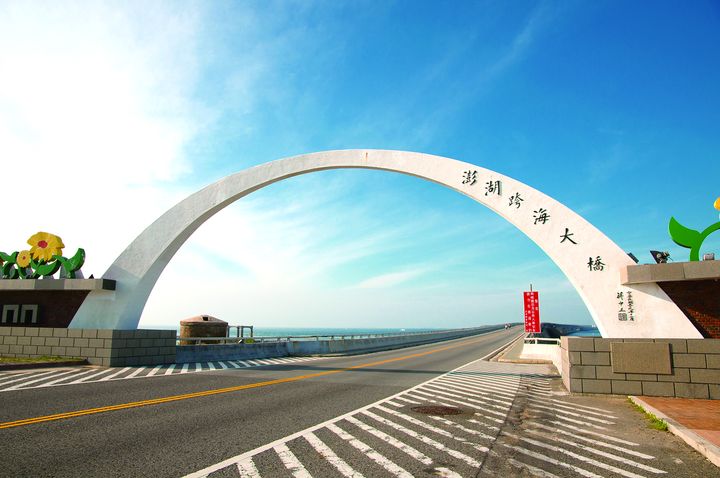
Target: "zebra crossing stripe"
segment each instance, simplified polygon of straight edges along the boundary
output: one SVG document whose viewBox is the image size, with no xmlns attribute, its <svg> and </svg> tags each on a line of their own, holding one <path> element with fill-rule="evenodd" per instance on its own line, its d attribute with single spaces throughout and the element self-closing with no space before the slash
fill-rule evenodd
<svg viewBox="0 0 720 478">
<path fill-rule="evenodd" d="M 558 421 L 550 421 L 550 423 L 577 431 L 578 432 L 591 435 L 596 436 L 612 441 L 626 445 L 633 446 L 639 446 L 639 444 L 634 442 L 629 441 L 600 433 L 569 425 L 563 423 Z"/>
<path fill-rule="evenodd" d="M 98 381 L 106 381 L 112 379 L 117 376 L 131 369 L 133 367 L 126 367 L 108 376 L 104 377 Z M 113 370 L 111 369 L 107 369 L 111 371 Z M 89 377 L 87 378 L 91 378 L 93 377 Z"/>
<path fill-rule="evenodd" d="M 576 434 L 571 433 L 566 430 L 547 426 L 540 423 L 536 423 L 532 425 L 536 428 L 543 429 L 553 433 L 557 433 L 561 434 L 596 445 L 622 452 L 634 456 L 648 460 L 655 459 L 655 456 L 649 455 L 608 443 Z"/>
<path fill-rule="evenodd" d="M 323 442 L 313 433 L 310 432 L 302 436 L 324 459 L 338 470 L 341 474 L 347 478 L 365 478 L 361 473 L 356 471 L 343 460 L 339 457 Z"/>
<path fill-rule="evenodd" d="M 452 386 L 446 385 L 444 386 L 429 384 L 423 388 L 426 389 L 444 391 L 456 393 L 458 397 L 468 395 L 484 402 L 488 402 L 488 406 L 506 410 L 512 405 L 512 402 L 498 400 L 485 396 L 486 394 L 479 396 L 471 391 L 465 390 L 456 386 Z M 503 405 L 495 405 L 495 403 L 499 403 Z"/>
<path fill-rule="evenodd" d="M 46 387 L 51 386 L 59 382 L 62 382 L 67 380 L 71 380 L 82 375 L 89 373 L 94 371 L 92 369 L 90 370 L 83 371 L 74 375 L 70 377 L 66 376 L 43 383 L 38 386 L 38 388 Z M 47 376 L 46 379 L 48 378 Z"/>
<path fill-rule="evenodd" d="M 150 371 L 146 376 L 147 377 L 153 376 L 164 366 L 162 365 L 158 365 Z"/>
<path fill-rule="evenodd" d="M 239 473 L 242 478 L 262 478 L 258 471 L 252 460 L 253 459 L 249 459 L 244 461 L 237 463 L 237 468 Z"/>
<path fill-rule="evenodd" d="M 280 444 L 274 447 L 274 450 L 285 466 L 292 474 L 296 478 L 312 478 L 312 477 L 301 463 L 288 447 L 284 444 Z"/>
<path fill-rule="evenodd" d="M 507 414 L 507 409 L 503 409 L 503 412 L 486 408 L 487 404 L 479 400 L 447 393 L 440 392 L 430 393 L 423 391 L 417 390 L 413 392 L 422 395 L 426 395 L 439 398 L 453 402 L 462 404 L 477 409 L 481 409 L 488 413 L 496 415 L 505 418 Z M 463 400 L 458 400 L 457 398 L 461 398 Z"/>
<path fill-rule="evenodd" d="M 440 380 L 436 382 L 439 385 L 450 387 L 461 387 L 465 389 L 470 390 L 477 394 L 494 397 L 494 399 L 506 403 L 511 403 L 515 396 L 515 393 L 510 393 L 500 392 L 496 390 L 490 390 L 486 388 L 482 388 L 468 383 L 453 379 L 454 380 Z M 510 399 L 510 402 L 506 401 Z M 503 399 L 505 400 L 498 400 Z"/>
<path fill-rule="evenodd" d="M 23 375 L 19 378 L 15 378 L 15 379 L 4 382 L 2 385 L 7 385 L 5 384 L 13 383 L 27 379 L 26 373 L 22 373 L 24 374 L 19 374 L 14 376 L 17 377 L 21 375 Z M 50 374 L 56 372 L 56 371 L 52 370 L 54 371 L 49 371 L 36 374 L 31 376 L 30 378 Z"/>
<path fill-rule="evenodd" d="M 541 478 L 561 478 L 556 475 L 539 468 L 523 463 L 512 458 L 507 458 L 506 461 L 513 466 L 517 468 L 522 468 L 526 469 L 534 476 Z"/>
<path fill-rule="evenodd" d="M 165 372 L 164 375 L 168 375 L 172 374 L 175 368 L 176 368 L 176 364 L 171 364 Z"/>
<path fill-rule="evenodd" d="M 222 370 L 224 370 L 228 368 L 227 364 L 225 362 L 221 361 L 220 360 L 219 365 L 220 365 Z"/>
<path fill-rule="evenodd" d="M 25 372 L 21 372 L 14 374 L 10 374 L 9 372 L 5 372 L 1 378 L 0 376 L 0 385 L 3 385 L 5 383 L 9 383 L 5 381 L 9 379 L 11 383 L 13 378 L 14 378 L 23 376 L 34 373 L 31 371 L 27 371 Z M 45 373 L 51 373 L 54 371 L 48 371 L 46 372 L 42 372 Z"/>
<path fill-rule="evenodd" d="M 377 437 L 407 454 L 418 461 L 426 465 L 432 465 L 433 460 L 409 445 L 371 426 L 353 417 L 347 417 L 346 421 L 350 422 L 363 430 Z"/>
<path fill-rule="evenodd" d="M 560 453 L 597 467 L 619 474 L 628 478 L 646 478 L 641 475 L 619 468 L 573 452 L 561 447 L 551 445 L 525 437 L 515 435 L 508 433 L 504 434 L 516 439 L 536 446 L 542 448 Z"/>
<path fill-rule="evenodd" d="M 583 418 L 590 421 L 604 424 L 611 425 L 615 424 L 614 422 L 594 417 L 586 416 L 576 413 L 564 410 L 560 410 L 543 405 L 533 404 L 531 407 L 551 411 L 563 416 L 568 416 L 574 417 Z"/>
<path fill-rule="evenodd" d="M 551 406 L 561 409 L 577 410 L 577 408 L 573 406 L 565 405 L 561 404 L 564 402 L 556 403 L 559 401 L 553 401 L 553 405 Z M 603 413 L 588 411 L 583 412 L 587 414 L 605 417 L 610 418 L 617 419 L 617 417 L 610 415 L 606 413 Z M 547 403 L 547 400 L 542 400 L 531 398 L 527 399 L 531 403 L 538 403 L 540 404 Z"/>
<path fill-rule="evenodd" d="M 413 430 L 407 428 L 397 423 L 387 419 L 365 409 L 362 413 L 377 421 L 393 428 L 425 443 L 454 457 L 463 461 L 471 466 L 480 468 L 482 464 L 470 457 L 456 450 L 450 448 L 441 443 L 434 440 Z"/>
<path fill-rule="evenodd" d="M 647 471 L 658 474 L 665 474 L 665 471 L 652 467 L 643 464 L 629 459 L 588 446 L 558 437 L 553 437 L 547 434 L 536 430 L 528 429 L 528 432 L 550 440 L 552 440 L 569 445 L 612 460 Z"/>
<path fill-rule="evenodd" d="M 140 367 L 127 376 L 122 378 L 128 379 L 132 378 L 136 376 L 146 369 L 146 367 Z"/>
<path fill-rule="evenodd" d="M 436 471 L 434 474 L 442 478 L 462 478 L 462 475 L 459 474 L 447 468 L 443 467 L 436 467 L 435 470 Z"/>
<path fill-rule="evenodd" d="M 352 446 L 364 454 L 373 461 L 384 468 L 393 475 L 402 478 L 413 478 L 413 476 L 403 468 L 388 459 L 363 442 L 354 437 L 334 424 L 329 424 L 327 428 L 341 438 L 346 441 Z"/>
<path fill-rule="evenodd" d="M 180 373 L 183 374 L 188 373 L 189 363 L 184 363 L 181 369 Z"/>
<path fill-rule="evenodd" d="M 215 366 L 213 362 L 208 362 L 208 366 L 209 370 L 216 370 Z"/>
<path fill-rule="evenodd" d="M 5 391 L 16 390 L 22 387 L 35 383 L 40 382 L 49 378 L 55 378 L 76 372 L 73 370 L 53 374 L 49 377 L 45 376 L 36 379 L 37 375 L 33 376 L 36 378 L 34 380 L 30 380 L 13 386 L 5 389 Z"/>
<path fill-rule="evenodd" d="M 550 463 L 557 466 L 567 468 L 587 478 L 605 478 L 592 472 L 568 463 L 560 461 L 522 447 L 506 444 L 502 444 L 506 447 L 536 459 Z"/>
</svg>

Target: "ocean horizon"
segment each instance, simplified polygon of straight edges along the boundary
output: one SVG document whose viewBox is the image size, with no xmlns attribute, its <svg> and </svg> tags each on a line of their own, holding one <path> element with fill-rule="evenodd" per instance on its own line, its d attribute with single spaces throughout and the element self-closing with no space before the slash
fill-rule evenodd
<svg viewBox="0 0 720 478">
<path fill-rule="evenodd" d="M 376 328 L 350 327 L 346 328 L 336 327 L 254 327 L 254 337 L 261 337 L 307 336 L 323 335 L 352 335 L 409 333 L 426 332 L 444 330 L 440 328 Z M 158 326 L 148 326 L 143 328 L 149 329 L 172 330 L 176 330 L 179 337 L 180 327 Z M 236 329 L 230 325 L 230 336 L 236 336 Z M 246 328 L 245 335 L 247 336 L 248 332 Z"/>
</svg>

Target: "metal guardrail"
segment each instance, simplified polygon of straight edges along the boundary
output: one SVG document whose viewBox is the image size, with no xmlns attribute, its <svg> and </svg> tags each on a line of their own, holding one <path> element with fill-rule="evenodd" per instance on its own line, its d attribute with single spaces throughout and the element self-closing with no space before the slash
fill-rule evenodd
<svg viewBox="0 0 720 478">
<path fill-rule="evenodd" d="M 560 345 L 561 341 L 560 339 L 550 338 L 533 338 L 527 337 L 523 340 L 525 344 L 546 345 Z"/>
<path fill-rule="evenodd" d="M 404 336 L 412 336 L 453 332 L 461 333 L 466 331 L 491 329 L 496 326 L 488 326 L 486 327 L 481 327 L 458 329 L 452 329 L 433 331 L 409 332 L 402 332 L 379 334 L 345 334 L 323 335 L 278 336 L 228 337 L 178 337 L 176 340 L 179 346 L 182 341 L 183 345 L 192 342 L 207 344 L 207 342 L 212 342 L 216 344 L 265 343 L 276 343 L 296 341 L 344 340 L 348 340 L 391 337 Z"/>
</svg>

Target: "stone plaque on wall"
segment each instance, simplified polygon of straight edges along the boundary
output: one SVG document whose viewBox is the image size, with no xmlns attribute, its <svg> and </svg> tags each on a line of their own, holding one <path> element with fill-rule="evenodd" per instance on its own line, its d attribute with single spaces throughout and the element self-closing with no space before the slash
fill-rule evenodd
<svg viewBox="0 0 720 478">
<path fill-rule="evenodd" d="M 613 373 L 656 374 L 672 374 L 670 347 L 669 343 L 640 342 L 611 342 L 611 361 Z"/>
</svg>

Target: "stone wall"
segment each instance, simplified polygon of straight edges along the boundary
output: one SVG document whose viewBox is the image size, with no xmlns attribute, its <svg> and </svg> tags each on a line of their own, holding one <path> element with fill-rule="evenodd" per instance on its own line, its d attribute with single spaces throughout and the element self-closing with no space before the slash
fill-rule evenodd
<svg viewBox="0 0 720 478">
<path fill-rule="evenodd" d="M 176 362 L 176 330 L 124 330 L 78 329 L 31 327 L 0 327 L 0 355 L 12 357 L 38 357 L 46 355 L 51 356 L 86 358 L 90 364 L 108 366 L 147 365 Z"/>
<path fill-rule="evenodd" d="M 658 396 L 713 399 L 720 399 L 720 339 L 612 339 L 569 337 L 562 337 L 561 345 L 562 365 L 561 372 L 566 389 L 574 393 Z"/>
</svg>

